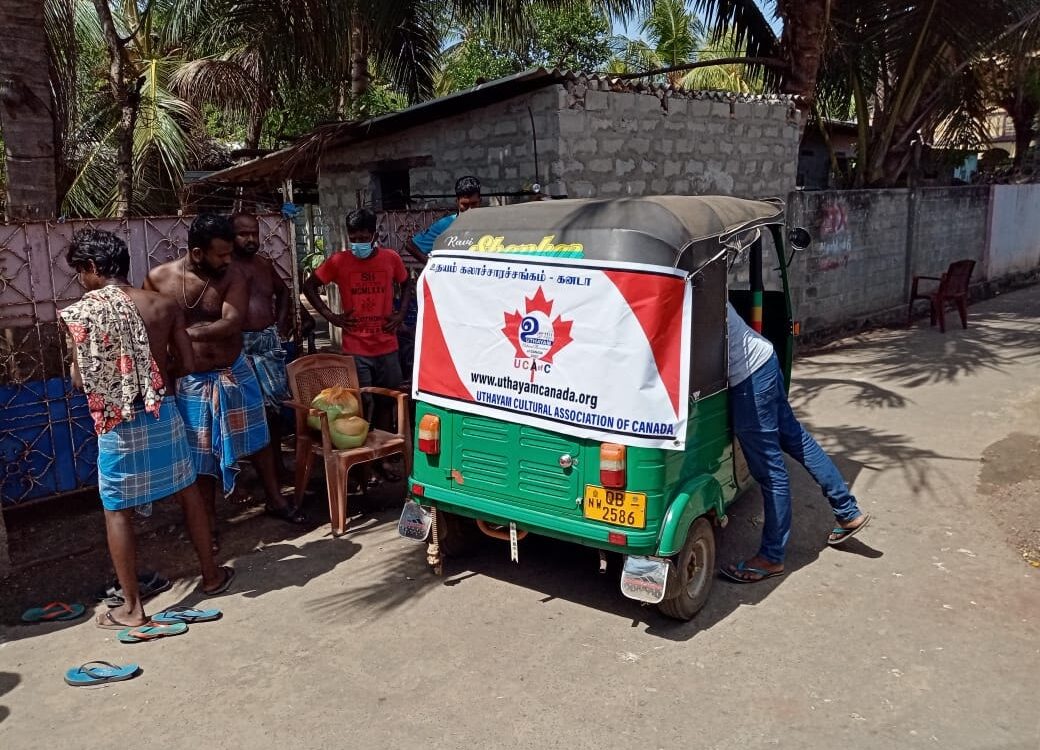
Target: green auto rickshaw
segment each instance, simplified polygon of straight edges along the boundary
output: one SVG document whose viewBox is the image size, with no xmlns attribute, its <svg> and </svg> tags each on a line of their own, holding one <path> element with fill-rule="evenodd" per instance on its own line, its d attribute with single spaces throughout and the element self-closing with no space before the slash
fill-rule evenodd
<svg viewBox="0 0 1040 750">
<path fill-rule="evenodd" d="M 715 573 L 714 525 L 726 525 L 728 507 L 752 482 L 731 430 L 727 394 L 726 301 L 774 343 L 788 379 L 794 334 L 788 286 L 784 206 L 779 202 L 720 197 L 662 196 L 611 200 L 557 200 L 475 210 L 461 214 L 437 242 L 420 280 L 413 393 L 416 404 L 414 456 L 407 501 L 398 527 L 402 537 L 429 542 L 428 559 L 436 569 L 478 531 L 507 542 L 513 559 L 525 534 L 542 535 L 598 549 L 605 570 L 607 552 L 624 556 L 620 590 L 628 597 L 657 605 L 666 616 L 688 620 L 706 603 Z M 730 275 L 746 268 L 747 282 L 731 284 Z"/>
</svg>

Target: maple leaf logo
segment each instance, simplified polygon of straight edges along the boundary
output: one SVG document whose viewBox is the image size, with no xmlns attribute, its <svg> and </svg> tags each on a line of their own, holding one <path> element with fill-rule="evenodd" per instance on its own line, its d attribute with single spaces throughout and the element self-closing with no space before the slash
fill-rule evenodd
<svg viewBox="0 0 1040 750">
<path fill-rule="evenodd" d="M 560 314 L 553 321 L 552 316 L 553 303 L 545 297 L 543 290 L 540 286 L 532 298 L 525 298 L 525 312 L 516 311 L 504 314 L 505 325 L 501 331 L 513 345 L 518 359 L 530 359 L 534 363 L 552 364 L 556 354 L 574 340 L 571 335 L 573 321 L 565 321 Z M 531 367 L 531 380 L 533 381 L 537 367 Z"/>
</svg>

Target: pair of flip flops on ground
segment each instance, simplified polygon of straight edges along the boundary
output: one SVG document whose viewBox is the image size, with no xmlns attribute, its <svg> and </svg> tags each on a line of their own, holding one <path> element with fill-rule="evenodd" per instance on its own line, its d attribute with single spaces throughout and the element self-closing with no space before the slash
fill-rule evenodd
<svg viewBox="0 0 1040 750">
<path fill-rule="evenodd" d="M 138 575 L 139 593 L 141 599 L 146 600 L 168 590 L 172 587 L 172 582 L 155 571 L 149 571 Z M 95 593 L 95 599 L 104 603 L 111 608 L 122 606 L 125 602 L 122 590 L 117 580 Z"/>
<path fill-rule="evenodd" d="M 77 619 L 85 613 L 86 608 L 83 604 L 60 602 L 49 602 L 41 607 L 34 607 L 27 610 L 22 614 L 22 621 L 28 623 L 37 623 L 61 621 L 69 621 Z"/>
<path fill-rule="evenodd" d="M 771 571 L 761 568 L 747 566 L 746 561 L 742 561 L 731 568 L 725 567 L 719 569 L 719 573 L 731 581 L 742 584 L 755 583 L 768 579 L 784 575 L 785 570 Z M 838 526 L 834 527 L 828 539 L 828 545 L 833 546 L 840 545 L 866 527 L 870 520 L 870 514 L 863 516 L 863 521 L 855 527 L 848 529 Z M 754 577 L 745 577 L 749 575 Z"/>
<path fill-rule="evenodd" d="M 172 582 L 156 572 L 146 572 L 138 575 L 139 593 L 141 601 L 146 601 L 172 588 Z M 116 608 L 126 603 L 118 582 L 114 582 L 94 594 L 95 599 L 102 602 L 110 608 Z M 225 582 L 215 590 L 208 592 L 200 589 L 205 596 L 215 596 L 226 592 L 234 577 L 234 570 L 228 566 L 222 566 L 221 570 L 225 573 Z"/>
<path fill-rule="evenodd" d="M 153 615 L 149 621 L 139 626 L 129 626 L 116 620 L 111 611 L 104 613 L 97 624 L 101 629 L 118 630 L 117 639 L 124 643 L 138 643 L 154 641 L 161 638 L 179 635 L 187 632 L 189 624 L 215 621 L 222 617 L 222 611 L 215 609 L 200 609 L 189 607 L 172 607 Z"/>
<path fill-rule="evenodd" d="M 117 636 L 120 641 L 126 643 L 140 643 L 186 632 L 189 624 L 214 621 L 222 618 L 222 611 L 215 609 L 205 610 L 188 607 L 172 607 L 154 615 L 150 622 L 138 627 L 122 629 Z M 141 672 L 139 664 L 117 665 L 103 661 L 93 661 L 70 669 L 65 673 L 64 680 L 68 685 L 76 687 L 89 687 L 128 680 L 137 676 Z M 116 627 L 121 627 L 109 611 L 102 616 Z M 108 628 L 99 622 L 99 627 Z"/>
</svg>

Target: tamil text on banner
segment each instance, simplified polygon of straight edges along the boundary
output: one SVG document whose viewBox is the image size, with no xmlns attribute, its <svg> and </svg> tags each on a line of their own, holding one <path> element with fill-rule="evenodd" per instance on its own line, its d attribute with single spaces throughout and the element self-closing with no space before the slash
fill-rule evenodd
<svg viewBox="0 0 1040 750">
<path fill-rule="evenodd" d="M 488 256 L 450 252 L 434 254 L 421 278 L 413 397 L 436 405 L 586 438 L 629 445 L 681 450 L 685 448 L 692 293 L 683 271 L 623 263 Z"/>
</svg>

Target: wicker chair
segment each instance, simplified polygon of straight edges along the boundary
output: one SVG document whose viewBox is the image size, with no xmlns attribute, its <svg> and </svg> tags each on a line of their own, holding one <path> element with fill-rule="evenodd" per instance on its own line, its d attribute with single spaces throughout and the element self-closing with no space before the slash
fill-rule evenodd
<svg viewBox="0 0 1040 750">
<path fill-rule="evenodd" d="M 299 507 L 311 475 L 314 457 L 319 454 L 324 460 L 330 517 L 333 535 L 345 533 L 347 522 L 348 481 L 350 469 L 355 465 L 380 460 L 400 453 L 404 458 L 406 473 L 411 474 L 411 435 L 409 427 L 408 396 L 402 392 L 376 387 L 360 388 L 353 357 L 336 354 L 315 354 L 299 358 L 287 366 L 288 378 L 293 400 L 285 403 L 295 411 L 297 440 L 295 474 L 295 501 Z M 306 421 L 311 411 L 309 404 L 322 389 L 337 385 L 353 389 L 361 402 L 361 394 L 369 394 L 378 398 L 390 398 L 396 400 L 396 434 L 371 428 L 363 447 L 339 451 L 332 445 L 326 413 L 320 411 L 321 441 L 317 440 L 317 433 L 308 426 Z"/>
</svg>

